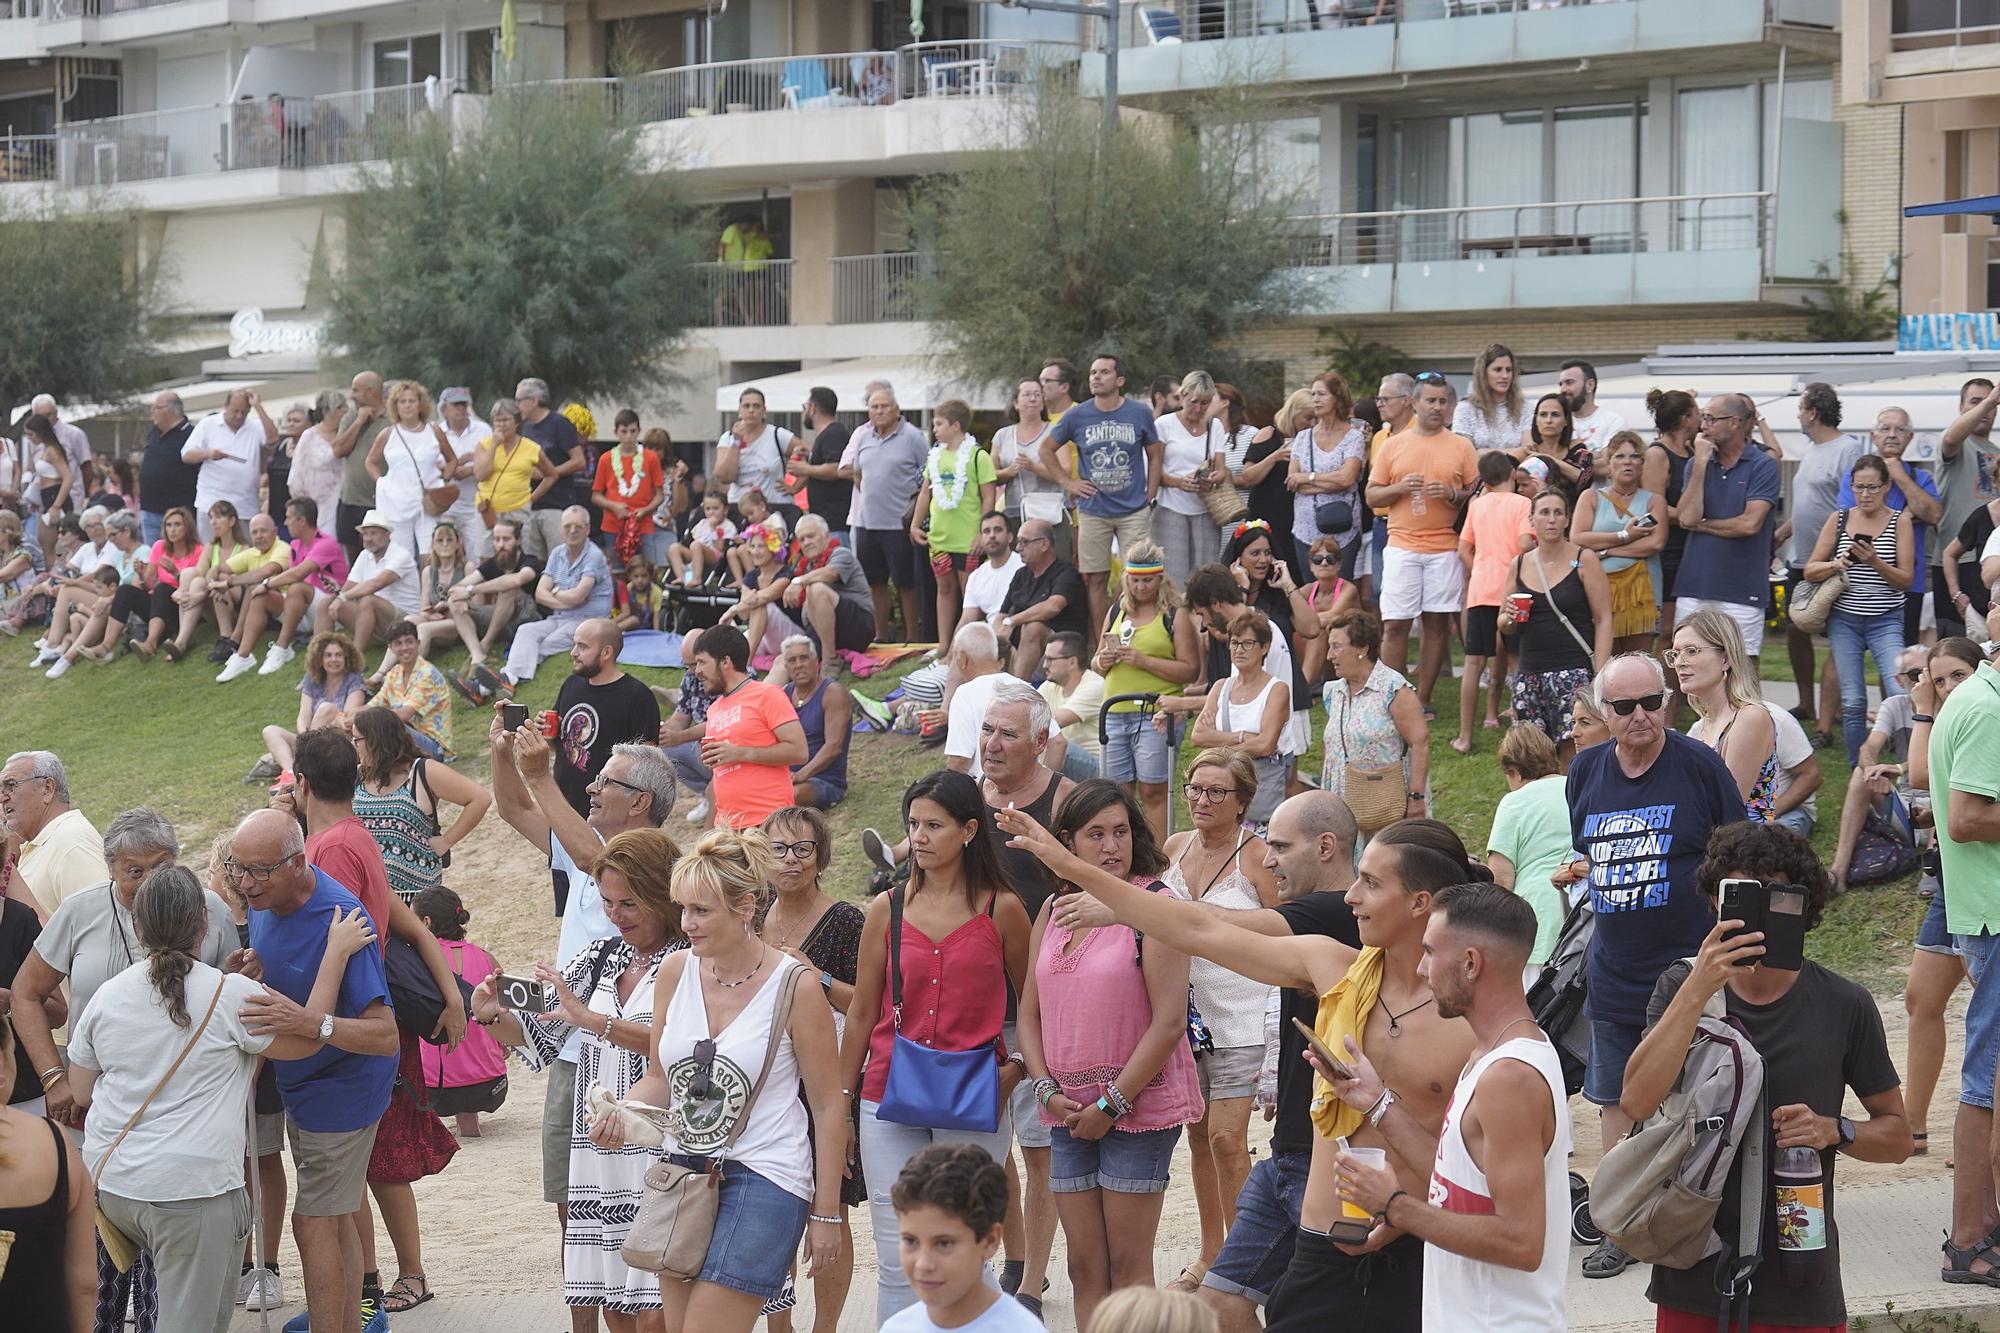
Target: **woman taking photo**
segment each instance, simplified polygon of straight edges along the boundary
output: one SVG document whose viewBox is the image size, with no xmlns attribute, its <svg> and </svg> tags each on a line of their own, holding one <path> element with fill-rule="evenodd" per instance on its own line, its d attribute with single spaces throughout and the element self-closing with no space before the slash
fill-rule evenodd
<svg viewBox="0 0 2000 1333">
<path fill-rule="evenodd" d="M 853 993 L 841 1041 L 841 1087 L 857 1090 L 860 1102 L 859 1152 L 865 1177 L 878 1184 L 869 1201 L 878 1259 L 876 1327 L 917 1300 L 898 1259 L 900 1229 L 883 1182 L 895 1180 L 910 1157 L 933 1142 L 971 1142 L 1003 1163 L 1013 1141 L 1005 1110 L 1025 1065 L 1004 1051 L 1001 1036 L 1009 987 L 1020 993 L 1029 959 L 1030 925 L 1021 901 L 1006 885 L 979 786 L 969 775 L 943 769 L 919 779 L 905 791 L 903 806 L 912 868 L 908 885 L 877 896 L 868 908 Z M 943 1128 L 925 1107 L 887 1098 L 893 1058 L 912 1044 L 938 1052 L 991 1051 L 998 1068 L 992 1128 Z M 935 1003 L 899 1005 L 897 990 L 909 997 L 934 997 Z M 838 1123 L 819 1120 L 822 1131 Z"/>
<path fill-rule="evenodd" d="M 1413 687 L 1406 678 L 1380 660 L 1381 626 L 1374 614 L 1358 610 L 1336 616 L 1328 636 L 1326 664 L 1330 674 L 1323 691 L 1327 717 L 1323 738 L 1322 788 L 1346 798 L 1349 770 L 1362 772 L 1400 765 L 1406 818 L 1424 817 L 1428 809 L 1428 726 Z"/>
<path fill-rule="evenodd" d="M 1771 810 L 1778 771 L 1775 724 L 1763 705 L 1756 676 L 1752 673 L 1740 633 L 1734 622 L 1719 612 L 1704 609 L 1676 625 L 1673 647 L 1664 659 L 1698 718 L 1687 734 L 1720 753 L 1735 780 L 1750 820 L 1765 822 Z"/>
<path fill-rule="evenodd" d="M 1515 720 L 1540 726 L 1556 744 L 1565 764 L 1574 750 L 1570 732 L 1569 700 L 1609 661 L 1612 641 L 1611 590 L 1597 555 L 1569 540 L 1568 500 L 1557 490 L 1548 490 L 1534 498 L 1529 521 L 1537 546 L 1515 560 L 1508 599 L 1500 608 L 1499 628 L 1514 639 L 1517 665 L 1512 698 Z M 1517 615 L 1514 596 L 1525 594 L 1530 598 L 1525 621 Z"/>
<path fill-rule="evenodd" d="M 425 890 L 440 886 L 451 848 L 475 828 L 493 802 L 488 790 L 449 766 L 426 759 L 418 751 L 404 723 L 391 709 L 367 706 L 354 715 L 353 736 L 362 781 L 354 796 L 354 813 L 363 821 L 381 849 L 390 887 L 407 905 Z M 449 829 L 442 828 L 438 809 L 444 801 L 462 807 Z"/>
<path fill-rule="evenodd" d="M 910 536 L 916 547 L 927 549 L 936 584 L 936 611 L 939 644 L 950 643 L 962 603 L 963 581 L 982 514 L 991 511 L 997 493 L 993 461 L 970 434 L 971 408 L 959 399 L 939 403 L 932 413 L 932 430 L 935 443 L 929 453 L 913 513 Z"/>
<path fill-rule="evenodd" d="M 149 874 L 132 903 L 132 928 L 139 963 L 107 981 L 71 1031 L 69 1081 L 77 1107 L 91 1111 L 85 1126 L 84 1156 L 98 1174 L 98 1208 L 150 1258 L 156 1276 L 158 1328 L 223 1333 L 229 1325 L 251 1211 L 244 1178 L 247 1131 L 245 1109 L 261 1056 L 273 1060 L 305 1060 L 326 1049 L 318 1038 L 278 1034 L 275 1017 L 263 1011 L 265 987 L 240 973 L 224 974 L 198 959 L 210 929 L 209 896 L 191 870 L 172 864 Z M 332 1013 L 348 958 L 376 941 L 365 910 L 333 916 L 307 1010 Z"/>
<path fill-rule="evenodd" d="M 1489 345 L 1476 357 L 1467 394 L 1456 406 L 1450 430 L 1472 442 L 1476 452 L 1495 450 L 1517 452 L 1521 447 L 1528 422 L 1518 378 L 1516 359 L 1510 348 L 1498 343 Z"/>
<path fill-rule="evenodd" d="M 1666 540 L 1660 551 L 1661 579 L 1657 594 L 1660 610 L 1659 640 L 1671 643 L 1674 629 L 1674 587 L 1687 536 L 1674 515 L 1686 483 L 1687 465 L 1692 455 L 1692 442 L 1699 429 L 1699 409 L 1692 395 L 1684 390 L 1659 390 L 1649 390 L 1645 403 L 1655 422 L 1657 437 L 1647 450 L 1641 478 L 1641 488 L 1663 499 L 1666 511 Z"/>
<path fill-rule="evenodd" d="M 1253 773 L 1248 808 L 1242 813 L 1247 824 L 1261 830 L 1284 797 L 1297 754 L 1286 749 L 1291 713 L 1289 682 L 1273 677 L 1264 667 L 1274 634 L 1270 620 L 1259 611 L 1243 610 L 1229 623 L 1227 646 L 1232 668 L 1229 676 L 1211 685 L 1207 701 L 1190 730 L 1189 742 L 1206 750 L 1226 747 L 1249 762 Z"/>
<path fill-rule="evenodd" d="M 1366 507 L 1360 489 L 1366 464 L 1368 435 L 1362 423 L 1353 417 L 1352 391 L 1338 372 L 1329 371 L 1315 378 L 1308 391 L 1312 419 L 1310 429 L 1302 429 L 1291 445 L 1286 485 L 1293 494 L 1292 534 L 1297 569 L 1308 569 L 1310 548 L 1322 537 L 1334 538 L 1342 555 L 1341 575 L 1353 579 Z"/>
<path fill-rule="evenodd" d="M 1223 468 L 1228 440 L 1225 425 L 1211 415 L 1218 389 L 1207 371 L 1190 372 L 1179 385 L 1180 409 L 1158 418 L 1155 426 L 1164 444 L 1160 491 L 1152 519 L 1152 537 L 1165 553 L 1167 578 L 1177 586 L 1185 584 L 1190 569 L 1213 558 L 1220 547 L 1220 529 L 1208 512 L 1204 496 L 1214 488 L 1217 470 Z"/>
<path fill-rule="evenodd" d="M 1658 552 L 1665 546 L 1669 529 L 1665 498 L 1640 486 L 1646 448 L 1636 432 L 1622 430 L 1611 437 L 1600 459 L 1601 484 L 1582 493 L 1570 524 L 1571 541 L 1598 555 L 1610 587 L 1614 653 L 1653 651 L 1661 604 L 1662 577 Z"/>
<path fill-rule="evenodd" d="M 1051 1141 L 1051 1186 L 1065 1237 L 1078 1327 L 1087 1329 L 1097 1303 L 1114 1288 L 1154 1285 L 1153 1252 L 1172 1156 L 1183 1126 L 1200 1118 L 1202 1102 L 1187 1033 L 1188 956 L 1117 925 L 1066 924 L 1060 895 L 1046 901 L 1032 933 L 1033 966 L 1020 998 L 1018 1028 L 1021 1049 Z M 1065 851 L 1050 864 L 1057 876 L 1069 881 L 1071 864 L 1087 864 L 1119 879 L 1162 893 L 1165 861 L 1130 796 L 1115 783 L 1096 778 L 1080 784 L 1061 802 L 1051 832 Z"/>
<path fill-rule="evenodd" d="M 677 1165 L 720 1174 L 714 1228 L 703 1265 L 693 1283 L 663 1282 L 661 1316 L 637 1325 L 721 1333 L 750 1333 L 763 1305 L 784 1290 L 794 1254 L 806 1239 L 809 1275 L 830 1269 L 846 1243 L 839 1203 L 848 1136 L 833 1019 L 813 970 L 760 939 L 753 925 L 759 897 L 772 870 L 768 849 L 760 832 L 720 829 L 705 833 L 674 869 L 671 888 L 690 947 L 661 963 L 655 993 L 667 996 L 664 1012 L 653 1025 L 649 1070 L 624 1097 L 665 1111 L 663 1130 L 644 1135 Z M 622 1112 L 593 1116 L 590 1139 L 600 1148 L 625 1149 L 633 1126 Z M 628 832 L 607 843 L 606 857 L 627 837 Z"/>
<path fill-rule="evenodd" d="M 1527 434 L 1523 442 L 1510 451 L 1517 461 L 1523 462 L 1532 457 L 1540 457 L 1549 469 L 1550 479 L 1572 497 L 1591 484 L 1593 467 L 1590 449 L 1574 440 L 1573 415 L 1566 399 L 1559 393 L 1547 393 L 1537 400 L 1530 418 Z"/>
<path fill-rule="evenodd" d="M 597 1086 L 612 1100 L 625 1099 L 648 1071 L 656 1009 L 656 980 L 665 956 L 686 945 L 670 884 L 680 850 L 663 829 L 641 829 L 618 834 L 607 843 L 589 868 L 616 934 L 580 952 L 560 973 L 538 962 L 534 972 L 552 1006 L 546 1014 L 503 1009 L 494 995 L 498 976 L 485 978 L 473 991 L 473 1015 L 503 1046 L 516 1047 L 532 1069 L 547 1069 L 573 1032 L 579 1037 L 570 1147 L 568 1213 L 563 1240 L 565 1303 L 600 1308 L 612 1333 L 665 1333 L 660 1278 L 625 1265 L 619 1252 L 643 1195 L 643 1177 L 657 1152 L 631 1143 L 599 1146 L 584 1130 L 594 1115 L 587 1096 Z"/>
<path fill-rule="evenodd" d="M 385 396 L 392 419 L 377 435 L 366 456 L 365 468 L 376 480 L 376 508 L 389 526 L 393 543 L 417 556 L 430 547 L 431 531 L 445 510 L 431 513 L 431 493 L 456 486 L 450 479 L 458 465 L 443 427 L 435 421 L 432 401 L 424 386 L 411 380 L 390 385 Z"/>
<path fill-rule="evenodd" d="M 1272 424 L 1257 433 L 1243 452 L 1243 462 L 1235 473 L 1235 482 L 1244 492 L 1248 508 L 1246 522 L 1262 521 L 1268 533 L 1290 533 L 1295 511 L 1295 498 L 1287 486 L 1293 439 L 1315 421 L 1309 389 L 1301 389 L 1292 393 L 1274 416 Z M 1280 555 L 1289 565 L 1297 556 L 1289 541 Z M 1294 582 L 1305 579 L 1304 568 L 1291 569 Z"/>
<path fill-rule="evenodd" d="M 1184 613 L 1182 590 L 1165 577 L 1164 551 L 1155 543 L 1139 542 L 1125 553 L 1119 600 L 1110 610 L 1094 666 L 1104 677 L 1105 698 L 1129 694 L 1174 695 L 1198 677 L 1200 660 L 1194 617 Z M 1136 782 L 1139 797 L 1157 837 L 1165 833 L 1172 762 L 1166 732 L 1152 725 L 1136 701 L 1110 705 L 1102 756 L 1103 776 L 1129 786 Z"/>
<path fill-rule="evenodd" d="M 1903 613 L 1915 573 L 1915 541 L 1901 521 L 1902 511 L 1889 509 L 1884 501 L 1890 485 L 1887 464 L 1877 455 L 1859 457 L 1850 474 L 1855 507 L 1828 515 L 1803 572 L 1804 581 L 1818 584 L 1842 572 L 1846 588 L 1834 602 L 1826 628 L 1840 694 L 1843 733 L 1851 765 L 1867 732 L 1867 681 L 1863 653 L 1872 654 L 1885 697 L 1903 692 L 1894 674 L 1903 645 Z"/>
</svg>

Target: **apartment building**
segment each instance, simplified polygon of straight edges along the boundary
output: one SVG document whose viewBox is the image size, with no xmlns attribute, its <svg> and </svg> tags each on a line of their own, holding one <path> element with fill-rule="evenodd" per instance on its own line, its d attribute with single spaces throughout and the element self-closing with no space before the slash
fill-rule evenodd
<svg viewBox="0 0 2000 1333">
<path fill-rule="evenodd" d="M 1573 353 L 1626 360 L 1666 343 L 1797 336 L 1811 283 L 1838 269 L 1843 242 L 1874 272 L 1898 246 L 1893 109 L 1842 102 L 1840 0 L 1134 0 L 1122 7 L 1119 82 L 1126 114 L 1189 115 L 1200 93 L 1233 81 L 1253 90 L 1268 178 L 1298 202 L 1298 283 L 1311 295 L 1299 317 L 1259 335 L 1258 351 L 1295 373 L 1314 363 L 1327 324 L 1449 362 L 1504 334 L 1533 366 Z M 643 116 L 660 154 L 674 153 L 730 215 L 761 220 L 776 244 L 769 262 L 713 266 L 710 324 L 679 371 L 692 387 L 670 425 L 709 432 L 741 381 L 771 381 L 774 410 L 815 379 L 853 388 L 876 373 L 931 391 L 927 330 L 913 320 L 906 280 L 920 262 L 897 227 L 899 192 L 1003 143 L 1006 101 L 1055 73 L 1101 90 L 1104 34 L 1080 20 L 974 0 L 924 0 L 918 37 L 905 0 L 519 0 L 520 79 L 600 83 Z M 493 87 L 500 0 L 369 4 L 346 0 L 0 0 L 0 189 L 111 190 L 146 218 L 144 247 L 165 260 L 157 306 L 183 318 L 171 348 L 208 386 L 261 381 L 274 398 L 318 382 L 314 319 L 327 274 L 339 264 L 356 170 L 381 156 L 388 128 L 420 115 L 463 115 Z"/>
</svg>

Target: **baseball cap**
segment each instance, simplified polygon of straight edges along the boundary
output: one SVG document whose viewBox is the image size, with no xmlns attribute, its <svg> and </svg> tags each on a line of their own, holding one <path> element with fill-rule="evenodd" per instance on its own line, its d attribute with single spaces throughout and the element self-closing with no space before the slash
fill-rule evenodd
<svg viewBox="0 0 2000 1333">
<path fill-rule="evenodd" d="M 469 405 L 472 401 L 469 388 L 461 386 L 444 388 L 438 399 L 440 405 L 457 403 Z"/>
</svg>

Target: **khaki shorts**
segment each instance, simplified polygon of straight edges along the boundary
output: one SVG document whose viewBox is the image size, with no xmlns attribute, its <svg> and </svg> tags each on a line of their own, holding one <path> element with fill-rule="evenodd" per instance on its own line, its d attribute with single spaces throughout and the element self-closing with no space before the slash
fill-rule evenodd
<svg viewBox="0 0 2000 1333">
<path fill-rule="evenodd" d="M 575 1099 L 576 1063 L 558 1059 L 549 1065 L 541 1133 L 543 1191 L 546 1203 L 567 1204 L 572 1136 L 576 1116 Z"/>
<path fill-rule="evenodd" d="M 298 1215 L 314 1217 L 334 1217 L 350 1215 L 361 1207 L 366 1189 L 367 1172 L 378 1127 L 376 1123 L 354 1131 L 320 1133 L 305 1131 L 287 1118 L 287 1129 L 297 1177 L 293 1211 Z"/>
<path fill-rule="evenodd" d="M 1103 518 L 1081 513 L 1077 517 L 1078 547 L 1078 570 L 1085 574 L 1108 573 L 1111 567 L 1112 541 L 1114 533 L 1121 556 L 1139 543 L 1151 540 L 1151 513 L 1149 508 L 1142 508 L 1134 513 L 1115 519 Z"/>
<path fill-rule="evenodd" d="M 274 1113 L 255 1115 L 255 1132 L 254 1155 L 260 1157 L 276 1154 L 283 1151 L 286 1139 L 286 1115 L 282 1111 Z"/>
</svg>

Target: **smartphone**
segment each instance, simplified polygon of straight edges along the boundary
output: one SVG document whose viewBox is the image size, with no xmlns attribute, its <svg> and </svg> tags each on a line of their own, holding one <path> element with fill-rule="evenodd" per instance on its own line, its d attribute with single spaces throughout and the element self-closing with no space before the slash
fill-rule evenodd
<svg viewBox="0 0 2000 1333">
<path fill-rule="evenodd" d="M 1291 1021 L 1305 1038 L 1311 1048 L 1320 1058 L 1327 1068 L 1342 1079 L 1352 1079 L 1355 1073 L 1326 1046 L 1311 1027 L 1295 1016 Z"/>
<path fill-rule="evenodd" d="M 495 995 L 504 1008 L 540 1014 L 550 1012 L 553 1007 L 543 986 L 531 978 L 524 978 L 502 974 L 496 978 Z"/>
<path fill-rule="evenodd" d="M 1807 890 L 1797 885 L 1774 883 L 1766 886 L 1767 900 L 1764 923 L 1766 952 L 1759 961 L 1761 966 L 1789 971 L 1799 971 L 1803 967 L 1806 926 Z"/>
<path fill-rule="evenodd" d="M 1649 512 L 1641 515 L 1632 522 L 1631 527 L 1640 530 L 1649 530 L 1656 526 L 1657 518 Z"/>
<path fill-rule="evenodd" d="M 502 729 L 510 732 L 519 730 L 526 722 L 529 711 L 527 705 L 515 703 L 502 703 L 500 712 Z"/>
<path fill-rule="evenodd" d="M 1765 885 L 1759 880 L 1743 878 L 1727 878 L 1721 881 L 1719 892 L 1719 920 L 1741 920 L 1744 924 L 1740 930 L 1732 930 L 1723 937 L 1726 942 L 1745 933 L 1765 931 L 1768 896 Z M 1756 959 L 1738 960 L 1736 966 L 1750 966 Z M 1765 940 L 1767 951 L 1770 943 Z"/>
</svg>

